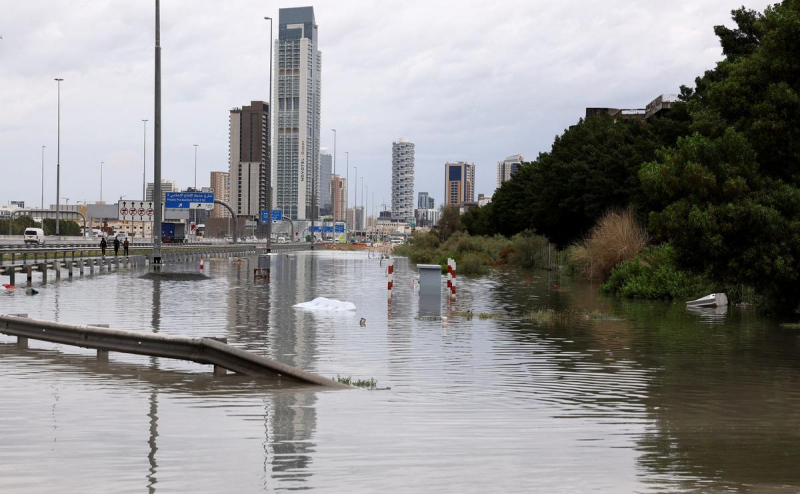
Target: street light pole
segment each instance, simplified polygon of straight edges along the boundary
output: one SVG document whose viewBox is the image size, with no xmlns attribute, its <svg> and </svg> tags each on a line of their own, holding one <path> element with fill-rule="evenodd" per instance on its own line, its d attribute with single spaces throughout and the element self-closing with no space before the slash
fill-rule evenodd
<svg viewBox="0 0 800 494">
<path fill-rule="evenodd" d="M 146 197 L 146 123 L 149 121 L 146 119 L 141 119 L 144 125 L 143 140 L 143 182 L 142 201 L 144 201 Z"/>
<path fill-rule="evenodd" d="M 333 166 L 333 170 L 332 175 L 336 175 L 336 151 L 337 137 L 337 133 L 336 129 L 331 129 L 334 134 L 334 145 Z M 336 228 L 335 229 L 337 219 L 336 216 L 336 206 L 334 203 L 335 199 L 334 198 L 334 192 L 332 184 L 331 187 L 331 193 L 332 211 L 334 218 L 334 235 Z M 341 204 L 338 204 L 339 209 L 341 208 Z"/>
<path fill-rule="evenodd" d="M 155 73 L 154 96 L 154 193 L 154 209 L 153 242 L 152 263 L 160 268 L 161 262 L 162 199 L 161 194 L 161 57 L 160 34 L 160 0 L 155 0 Z"/>
<path fill-rule="evenodd" d="M 274 129 L 272 88 L 273 46 L 273 19 L 267 16 L 263 18 L 270 21 L 270 38 L 269 42 L 270 46 L 269 83 L 269 124 L 268 132 L 269 140 L 267 145 L 269 160 L 267 167 L 267 199 L 266 203 L 267 207 L 267 254 L 271 253 L 272 219 L 272 160 L 273 158 L 271 144 L 272 144 Z M 292 232 L 289 233 L 289 239 L 293 240 Z M 271 267 L 270 262 L 268 257 L 268 271 Z"/>
<path fill-rule="evenodd" d="M 353 225 L 353 231 L 355 235 L 357 223 L 356 225 L 356 215 L 357 199 L 358 177 L 357 172 L 357 168 L 358 167 L 354 166 L 354 183 L 355 181 L 354 190 L 354 204 Z"/>
<path fill-rule="evenodd" d="M 63 80 L 63 78 L 56 78 L 58 90 L 58 100 L 57 107 L 58 105 L 57 130 L 57 183 L 56 218 L 56 236 L 60 236 L 60 84 Z"/>
<path fill-rule="evenodd" d="M 197 172 L 197 150 L 199 145 L 195 144 L 194 145 L 195 154 L 194 159 L 194 188 L 196 193 L 197 191 L 197 184 L 196 180 Z"/>
<path fill-rule="evenodd" d="M 41 198 L 42 196 L 41 203 L 41 209 L 44 210 L 44 160 L 45 150 L 46 146 L 42 145 L 42 187 Z"/>
<path fill-rule="evenodd" d="M 347 231 L 347 210 L 349 206 L 349 193 L 345 189 L 345 228 Z M 349 151 L 345 151 L 346 157 L 346 186 L 349 187 Z"/>
</svg>

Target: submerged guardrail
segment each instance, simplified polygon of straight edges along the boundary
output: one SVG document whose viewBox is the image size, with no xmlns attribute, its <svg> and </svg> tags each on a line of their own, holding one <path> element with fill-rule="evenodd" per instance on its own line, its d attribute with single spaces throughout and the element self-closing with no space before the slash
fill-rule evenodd
<svg viewBox="0 0 800 494">
<path fill-rule="evenodd" d="M 0 315 L 0 333 L 18 337 L 19 346 L 27 347 L 28 339 L 38 340 L 98 350 L 98 358 L 106 357 L 109 351 L 185 360 L 214 366 L 215 375 L 225 370 L 256 377 L 283 377 L 300 382 L 338 389 L 350 389 L 350 387 L 328 378 L 323 377 L 232 346 L 213 338 L 179 336 L 118 329 L 87 325 L 76 325 L 29 318 L 24 315 Z"/>
</svg>

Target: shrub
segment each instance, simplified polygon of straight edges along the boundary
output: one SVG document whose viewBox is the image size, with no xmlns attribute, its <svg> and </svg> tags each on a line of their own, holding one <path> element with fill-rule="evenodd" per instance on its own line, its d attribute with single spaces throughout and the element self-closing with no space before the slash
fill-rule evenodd
<svg viewBox="0 0 800 494">
<path fill-rule="evenodd" d="M 623 262 L 612 270 L 610 278 L 601 287 L 602 291 L 630 298 L 655 299 L 688 299 L 714 292 L 716 287 L 705 277 L 692 274 L 678 269 L 675 260 L 675 252 L 667 243 L 656 246 L 651 246 L 641 251 L 634 259 Z"/>
<path fill-rule="evenodd" d="M 637 222 L 633 209 L 629 208 L 625 210 L 613 210 L 606 213 L 591 230 L 589 237 L 569 250 L 568 256 L 576 271 L 583 277 L 590 280 L 604 280 L 619 263 L 633 259 L 646 244 L 648 239 L 646 230 Z"/>
<path fill-rule="evenodd" d="M 472 251 L 461 256 L 459 260 L 457 260 L 457 273 L 467 275 L 480 275 L 485 274 L 488 270 L 488 260 L 483 256 Z"/>
<path fill-rule="evenodd" d="M 511 237 L 514 251 L 510 256 L 511 262 L 523 268 L 547 267 L 547 248 L 549 244 L 548 238 L 535 234 L 529 230 Z"/>
</svg>

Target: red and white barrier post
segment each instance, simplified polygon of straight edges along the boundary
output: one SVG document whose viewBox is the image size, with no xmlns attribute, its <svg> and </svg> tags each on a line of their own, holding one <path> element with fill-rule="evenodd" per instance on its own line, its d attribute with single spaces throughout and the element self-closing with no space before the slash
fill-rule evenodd
<svg viewBox="0 0 800 494">
<path fill-rule="evenodd" d="M 203 255 L 201 255 L 200 260 L 199 270 L 202 271 L 204 270 L 204 259 Z"/>
<path fill-rule="evenodd" d="M 387 271 L 388 283 L 387 281 L 388 295 L 388 299 L 391 300 L 392 298 L 393 285 L 394 275 L 394 257 L 389 260 Z"/>
<path fill-rule="evenodd" d="M 446 281 L 447 285 L 447 289 L 448 297 L 450 296 L 452 285 L 452 264 L 453 260 L 449 258 L 447 260 L 447 268 L 446 266 L 447 274 Z"/>
<path fill-rule="evenodd" d="M 457 265 L 455 260 L 453 259 L 451 263 L 451 291 L 450 296 L 451 300 L 456 300 L 456 289 L 457 285 L 456 281 L 457 275 Z"/>
</svg>

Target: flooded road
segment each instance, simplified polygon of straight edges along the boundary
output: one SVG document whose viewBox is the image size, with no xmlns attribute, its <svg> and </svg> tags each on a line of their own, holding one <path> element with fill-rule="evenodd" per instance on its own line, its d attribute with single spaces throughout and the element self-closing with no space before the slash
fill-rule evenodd
<svg viewBox="0 0 800 494">
<path fill-rule="evenodd" d="M 383 390 L 324 391 L 238 376 L 213 377 L 209 365 L 112 353 L 109 362 L 99 362 L 91 351 L 30 340 L 30 349 L 17 349 L 14 338 L 0 335 L 0 492 L 272 492 L 305 489 L 321 492 L 603 492 L 726 491 L 798 492 L 800 486 L 800 333 L 739 309 L 718 317 L 687 313 L 681 304 L 621 301 L 598 295 L 595 286 L 574 283 L 547 272 L 502 272 L 476 279 L 461 277 L 455 311 L 473 310 L 472 318 L 451 314 L 446 328 L 436 319 L 420 316 L 418 296 L 411 284 L 417 273 L 404 259 L 396 259 L 393 303 L 387 304 L 385 268 L 364 253 L 307 252 L 273 257 L 272 283 L 252 282 L 253 261 L 239 265 L 219 258 L 206 263 L 207 281 L 157 281 L 139 278 L 144 271 L 126 271 L 48 283 L 32 298 L 21 291 L 0 293 L 0 312 L 80 324 L 102 323 L 119 328 L 198 336 L 226 337 L 231 344 L 322 375 L 374 379 Z M 355 303 L 355 313 L 328 315 L 296 310 L 291 305 L 321 296 Z M 196 271 L 194 264 L 169 268 Z"/>
</svg>

